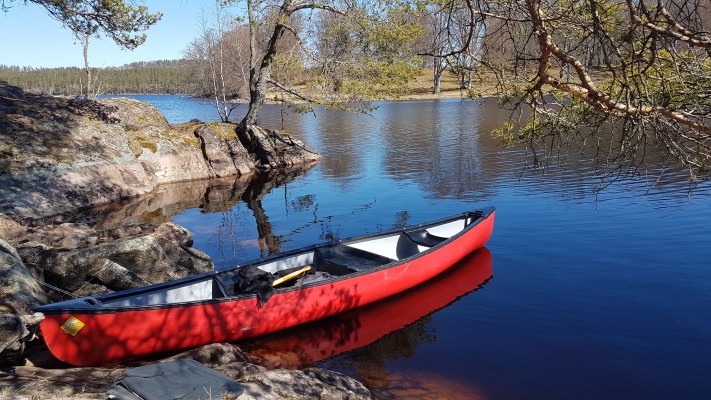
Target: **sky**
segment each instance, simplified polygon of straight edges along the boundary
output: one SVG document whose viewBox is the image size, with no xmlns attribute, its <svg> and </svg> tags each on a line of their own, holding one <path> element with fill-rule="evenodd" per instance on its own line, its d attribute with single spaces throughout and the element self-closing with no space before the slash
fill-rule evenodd
<svg viewBox="0 0 711 400">
<path fill-rule="evenodd" d="M 62 24 L 48 16 L 44 9 L 32 3 L 17 0 L 12 3 L 12 8 L 6 13 L 0 11 L 0 65 L 6 65 L 40 67 L 83 67 L 82 46 L 68 29 L 63 28 Z M 163 18 L 148 30 L 146 42 L 132 51 L 123 50 L 110 39 L 91 39 L 89 46 L 89 62 L 92 67 L 111 67 L 139 61 L 147 61 L 182 58 L 182 53 L 190 42 L 198 36 L 198 17 L 203 7 L 209 9 L 215 0 L 146 0 L 137 4 L 145 4 L 151 12 L 163 12 Z"/>
</svg>

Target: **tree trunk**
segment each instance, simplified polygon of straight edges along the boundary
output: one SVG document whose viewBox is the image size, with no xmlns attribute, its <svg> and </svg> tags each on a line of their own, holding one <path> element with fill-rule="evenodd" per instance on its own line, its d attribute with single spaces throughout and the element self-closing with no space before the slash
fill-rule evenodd
<svg viewBox="0 0 711 400">
<path fill-rule="evenodd" d="M 248 0 L 248 15 L 250 23 L 250 101 L 248 111 L 236 129 L 236 133 L 238 138 L 247 151 L 255 157 L 255 164 L 258 169 L 267 170 L 318 161 L 322 158 L 314 149 L 297 139 L 284 132 L 271 131 L 258 126 L 257 121 L 267 95 L 267 86 L 271 78 L 271 66 L 277 51 L 277 43 L 287 29 L 282 21 L 288 21 L 292 12 L 291 7 L 293 0 L 284 0 L 276 19 L 276 24 L 264 55 L 258 66 L 255 59 L 256 45 L 252 4 L 252 0 Z"/>
<path fill-rule="evenodd" d="M 92 80 L 91 71 L 88 59 L 89 35 L 85 35 L 81 37 L 83 49 L 84 66 L 87 76 L 86 92 L 85 95 L 86 99 L 92 98 Z"/>
<path fill-rule="evenodd" d="M 267 92 L 267 85 L 271 77 L 271 64 L 277 51 L 277 42 L 281 38 L 285 31 L 285 27 L 281 22 L 276 23 L 265 54 L 258 67 L 252 62 L 250 72 L 250 100 L 248 112 L 242 120 L 238 129 L 238 135 L 242 135 L 247 132 L 250 126 L 256 125 L 259 114 L 264 104 Z M 291 0 L 286 0 L 282 5 L 276 20 L 279 21 L 288 20 L 290 14 Z M 254 48 L 255 36 L 252 26 L 250 22 L 251 58 L 256 54 L 256 49 Z M 251 12 L 251 0 L 248 4 L 250 16 L 250 21 L 252 21 Z"/>
<path fill-rule="evenodd" d="M 441 78 L 443 71 L 444 67 L 440 57 L 434 57 L 433 70 L 434 70 L 433 83 L 433 93 L 435 94 L 440 93 L 441 89 Z"/>
</svg>

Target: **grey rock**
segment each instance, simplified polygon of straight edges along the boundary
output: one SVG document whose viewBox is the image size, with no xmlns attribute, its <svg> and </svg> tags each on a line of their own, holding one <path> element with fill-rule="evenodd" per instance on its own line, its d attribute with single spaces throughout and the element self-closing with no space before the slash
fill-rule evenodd
<svg viewBox="0 0 711 400">
<path fill-rule="evenodd" d="M 308 399 L 318 400 L 322 399 L 333 400 L 364 400 L 373 398 L 370 392 L 361 384 L 353 379 L 339 373 L 316 369 L 310 369 L 309 372 L 289 370 L 273 370 L 253 375 L 245 376 L 241 381 L 245 387 L 245 393 L 257 399 L 264 398 L 297 399 L 303 400 Z"/>
<path fill-rule="evenodd" d="M 125 290 L 149 285 L 150 283 L 126 268 L 108 259 L 104 259 L 99 263 L 99 268 L 91 273 L 90 276 L 97 279 L 108 289 L 115 291 Z"/>
<path fill-rule="evenodd" d="M 167 222 L 160 225 L 156 228 L 154 232 L 158 235 L 172 241 L 180 246 L 189 247 L 193 245 L 193 240 L 191 235 L 189 231 L 185 228 L 172 222 Z"/>
<path fill-rule="evenodd" d="M 203 271 L 209 271 L 214 269 L 214 265 L 209 255 L 198 249 L 191 247 L 182 247 L 182 250 L 186 252 L 191 258 L 193 262 L 194 267 L 198 270 Z"/>
<path fill-rule="evenodd" d="M 244 386 L 245 391 L 237 400 L 298 399 L 350 399 L 357 400 L 374 399 L 369 391 L 356 380 L 339 373 L 316 368 L 310 368 L 302 371 L 296 370 L 269 370 L 242 360 L 246 359 L 237 346 L 229 344 L 212 344 L 157 361 L 158 362 L 180 359 L 193 359 L 235 380 Z M 98 368 L 67 368 L 63 366 L 42 368 L 30 365 L 13 368 L 7 375 L 7 386 L 16 396 L 83 396 L 71 398 L 106 398 L 94 396 L 104 395 L 112 387 L 113 383 L 121 378 L 128 366 L 118 366 Z M 156 363 L 152 361 L 141 365 Z M 210 354 L 217 353 L 217 357 Z"/>
<path fill-rule="evenodd" d="M 266 129 L 255 125 L 247 128 L 246 137 L 242 139 L 245 147 L 251 152 L 255 153 L 257 160 L 257 167 L 262 170 L 269 170 L 277 168 L 283 168 L 298 165 L 304 165 L 320 161 L 321 157 L 312 147 L 283 131 L 273 130 Z"/>
<path fill-rule="evenodd" d="M 248 173 L 254 170 L 254 166 L 246 150 L 238 143 L 235 131 L 235 125 L 223 123 L 201 124 L 193 132 L 200 142 L 200 148 L 206 161 L 215 177 L 223 177 L 233 175 L 240 175 Z"/>
<path fill-rule="evenodd" d="M 0 312 L 16 314 L 32 314 L 35 307 L 48 303 L 48 298 L 30 271 L 23 263 L 17 251 L 9 243 L 0 238 Z"/>
<path fill-rule="evenodd" d="M 0 313 L 0 365 L 6 364 L 16 364 L 22 357 L 25 347 L 27 341 L 35 339 L 34 333 L 38 325 L 44 318 L 43 314 L 37 313 L 26 315 L 21 315 L 9 313 Z"/>
<path fill-rule="evenodd" d="M 0 238 L 11 240 L 25 234 L 26 229 L 21 225 L 8 216 L 4 214 L 0 213 Z"/>
<path fill-rule="evenodd" d="M 197 263 L 193 261 L 193 256 L 182 247 L 170 240 L 156 234 L 146 234 L 133 237 L 120 239 L 114 242 L 91 247 L 82 248 L 71 251 L 50 249 L 24 253 L 26 262 L 44 266 L 44 275 L 48 283 L 71 292 L 75 292 L 100 276 L 118 285 L 112 287 L 102 280 L 99 280 L 110 290 L 121 290 L 129 288 L 125 286 L 139 287 L 147 283 L 158 283 L 185 277 L 208 271 L 213 268 L 212 263 Z M 131 272 L 123 278 L 118 278 L 114 273 L 125 270 Z M 109 274 L 115 278 L 109 279 Z"/>
<path fill-rule="evenodd" d="M 213 343 L 185 351 L 165 359 L 167 361 L 182 359 L 192 359 L 212 368 L 237 362 L 246 362 L 247 359 L 242 351 L 237 345 L 226 343 Z"/>
</svg>

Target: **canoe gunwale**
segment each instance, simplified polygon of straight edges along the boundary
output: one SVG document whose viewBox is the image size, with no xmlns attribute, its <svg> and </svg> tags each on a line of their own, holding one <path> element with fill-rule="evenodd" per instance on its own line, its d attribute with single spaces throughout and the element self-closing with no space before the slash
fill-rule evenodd
<svg viewBox="0 0 711 400">
<path fill-rule="evenodd" d="M 328 247 L 343 245 L 350 243 L 394 235 L 409 231 L 419 230 L 440 225 L 450 221 L 471 219 L 461 230 L 437 244 L 403 259 L 393 259 L 391 262 L 342 275 L 334 275 L 325 280 L 277 289 L 277 294 L 306 290 L 316 287 L 381 272 L 416 260 L 444 248 L 475 227 L 494 213 L 496 207 L 488 207 L 475 211 L 470 211 L 415 225 L 315 244 L 248 261 L 225 270 L 211 271 L 175 280 L 103 295 L 90 296 L 41 306 L 34 309 L 47 315 L 82 314 L 114 314 L 124 312 L 200 306 L 230 302 L 256 301 L 257 294 L 252 293 L 210 298 L 206 299 L 143 305 L 122 305 L 111 307 L 101 303 L 150 293 L 162 289 L 175 288 L 205 281 L 213 281 L 221 275 L 225 275 L 246 266 L 263 264 Z"/>
</svg>

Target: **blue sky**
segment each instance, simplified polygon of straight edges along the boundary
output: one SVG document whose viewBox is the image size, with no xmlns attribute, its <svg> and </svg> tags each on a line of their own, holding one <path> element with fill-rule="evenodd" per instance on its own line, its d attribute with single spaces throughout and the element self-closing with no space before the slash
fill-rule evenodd
<svg viewBox="0 0 711 400">
<path fill-rule="evenodd" d="M 29 2 L 25 6 L 23 0 L 16 0 L 8 13 L 0 12 L 0 65 L 11 65 L 41 67 L 58 67 L 83 66 L 82 46 L 74 40 L 72 32 L 62 27 L 59 22 L 50 18 L 42 8 Z M 145 43 L 132 51 L 123 50 L 110 39 L 91 39 L 89 49 L 89 59 L 91 67 L 103 67 L 118 66 L 132 62 L 182 58 L 182 52 L 192 40 L 198 36 L 198 17 L 202 7 L 210 8 L 214 4 L 214 0 L 148 0 L 144 2 L 151 12 L 163 12 L 163 18 L 146 32 L 148 38 Z"/>
</svg>

